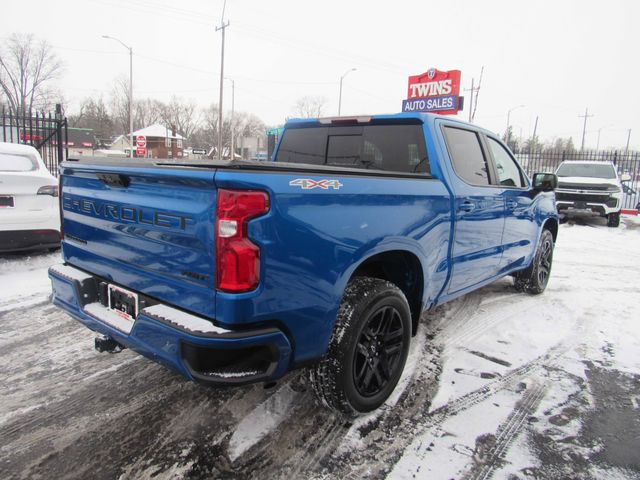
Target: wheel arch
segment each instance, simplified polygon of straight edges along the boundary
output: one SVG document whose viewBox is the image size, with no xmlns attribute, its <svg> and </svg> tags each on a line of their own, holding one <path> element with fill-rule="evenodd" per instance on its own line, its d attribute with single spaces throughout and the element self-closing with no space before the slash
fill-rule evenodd
<svg viewBox="0 0 640 480">
<path fill-rule="evenodd" d="M 557 239 L 558 231 L 558 220 L 554 218 L 548 218 L 544 223 L 542 229 L 545 230 L 549 230 L 552 234 L 554 242 L 555 243 Z"/>
<path fill-rule="evenodd" d="M 414 253 L 407 250 L 400 250 L 396 249 L 377 253 L 363 260 L 356 268 L 348 280 L 358 276 L 365 276 L 383 279 L 395 284 L 404 294 L 409 304 L 412 322 L 412 335 L 416 334 L 423 305 L 424 283 L 424 274 L 422 265 L 419 259 Z"/>
</svg>

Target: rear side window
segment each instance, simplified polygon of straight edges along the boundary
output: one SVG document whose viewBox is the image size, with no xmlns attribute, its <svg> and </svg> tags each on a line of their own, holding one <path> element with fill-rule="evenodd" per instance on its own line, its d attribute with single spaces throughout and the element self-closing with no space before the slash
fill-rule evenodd
<svg viewBox="0 0 640 480">
<path fill-rule="evenodd" d="M 281 162 L 326 165 L 407 173 L 430 173 L 421 125 L 368 125 L 364 126 L 348 126 L 300 128 L 286 129 L 275 160 Z"/>
<path fill-rule="evenodd" d="M 0 153 L 0 171 L 7 172 L 21 172 L 37 170 L 38 166 L 36 159 L 30 156 L 14 154 Z"/>
<path fill-rule="evenodd" d="M 451 127 L 444 127 L 445 137 L 449 153 L 452 160 L 454 169 L 459 177 L 467 183 L 474 185 L 489 185 L 488 169 L 486 161 L 480 145 L 478 134 L 472 131 Z"/>
</svg>

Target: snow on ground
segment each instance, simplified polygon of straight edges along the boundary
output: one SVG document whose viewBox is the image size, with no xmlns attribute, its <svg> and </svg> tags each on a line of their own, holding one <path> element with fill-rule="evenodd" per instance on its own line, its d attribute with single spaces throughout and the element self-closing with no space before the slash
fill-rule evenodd
<svg viewBox="0 0 640 480">
<path fill-rule="evenodd" d="M 583 219 L 561 226 L 549 286 L 542 296 L 530 296 L 515 292 L 510 279 L 503 279 L 427 314 L 412 344 L 407 366 L 396 392 L 381 409 L 351 422 L 319 407 L 296 373 L 268 391 L 259 385 L 232 389 L 207 389 L 189 382 L 127 350 L 115 355 L 99 354 L 92 349 L 93 334 L 50 305 L 47 266 L 60 261 L 59 253 L 0 257 L 0 385 L 0 470 L 5 478 L 254 478 L 297 478 L 562 479 L 640 479 L 640 273 L 640 218 L 625 217 L 620 229 L 607 228 L 602 219 Z"/>
<path fill-rule="evenodd" d="M 437 393 L 431 404 L 430 412 L 435 412 L 515 369 L 533 361 L 542 354 L 554 353 L 545 361 L 543 369 L 533 370 L 513 390 L 501 390 L 459 415 L 449 418 L 433 429 L 415 437 L 391 472 L 390 478 L 414 478 L 418 474 L 430 478 L 484 478 L 480 473 L 495 473 L 495 478 L 518 478 L 544 471 L 542 478 L 568 475 L 571 470 L 544 468 L 535 454 L 536 446 L 525 439 L 521 427 L 507 431 L 506 415 L 522 410 L 520 421 L 525 424 L 529 421 L 530 438 L 543 437 L 556 443 L 562 459 L 570 465 L 576 455 L 585 461 L 604 447 L 598 444 L 585 446 L 574 440 L 585 426 L 577 407 L 571 406 L 573 397 L 580 397 L 579 406 L 586 411 L 594 408 L 593 393 L 584 388 L 589 381 L 587 370 L 594 364 L 633 375 L 639 381 L 640 365 L 640 222 L 631 216 L 617 229 L 602 228 L 598 220 L 588 220 L 586 225 L 562 225 L 556 247 L 553 270 L 548 288 L 542 297 L 486 296 L 471 317 L 482 317 L 487 327 L 482 334 L 466 341 L 446 342 L 442 354 L 444 360 Z M 613 468 L 609 470 L 611 478 L 636 478 L 640 473 Z M 599 478 L 604 477 L 602 466 L 592 465 L 583 475 Z M 495 451 L 492 459 L 481 458 L 483 454 L 502 441 L 503 451 Z M 498 282 L 487 289 L 496 293 L 504 282 Z M 502 319 L 494 324 L 485 321 L 494 314 Z M 635 466 L 640 466 L 638 450 L 634 450 Z M 523 391 L 534 391 L 533 396 L 524 398 Z M 640 405 L 635 405 L 640 418 Z M 633 448 L 640 446 L 637 440 Z"/>
<path fill-rule="evenodd" d="M 0 296 L 0 311 L 6 310 L 8 304 L 14 309 L 18 299 L 22 300 L 19 306 L 27 306 L 39 301 L 50 294 L 51 286 L 47 273 L 48 268 L 53 264 L 62 262 L 60 250 L 50 253 L 34 253 L 22 255 L 7 255 L 0 258 L 0 283 L 1 287 Z"/>
</svg>

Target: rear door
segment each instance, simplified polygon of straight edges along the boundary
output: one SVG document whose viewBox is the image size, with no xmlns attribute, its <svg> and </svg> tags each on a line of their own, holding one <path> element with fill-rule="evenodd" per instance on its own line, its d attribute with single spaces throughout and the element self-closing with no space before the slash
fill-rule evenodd
<svg viewBox="0 0 640 480">
<path fill-rule="evenodd" d="M 142 293 L 170 304 L 211 317 L 215 316 L 215 244 L 214 231 L 216 196 L 213 170 L 181 168 L 136 167 L 80 164 L 76 166 L 70 162 L 62 168 L 62 199 L 64 230 L 63 250 L 66 262 L 104 278 L 113 283 Z"/>
<path fill-rule="evenodd" d="M 492 173 L 485 149 L 482 144 L 480 134 L 473 130 L 446 124 L 443 128 L 446 145 L 453 168 L 452 185 L 454 192 L 454 237 L 452 249 L 452 273 L 448 293 L 452 294 L 479 283 L 497 274 L 501 255 L 501 243 L 504 224 L 504 201 L 491 186 Z"/>
</svg>

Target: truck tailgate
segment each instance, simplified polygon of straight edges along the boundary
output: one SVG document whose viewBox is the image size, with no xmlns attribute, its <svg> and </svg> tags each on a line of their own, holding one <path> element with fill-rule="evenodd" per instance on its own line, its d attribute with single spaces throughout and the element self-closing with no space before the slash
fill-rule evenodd
<svg viewBox="0 0 640 480">
<path fill-rule="evenodd" d="M 213 170 L 199 170 L 184 168 L 131 167 L 83 164 L 74 165 L 70 162 L 61 168 L 61 177 L 64 238 L 64 256 L 66 262 L 110 281 L 170 304 L 213 318 L 215 314 L 215 244 L 214 231 L 216 196 Z"/>
</svg>

